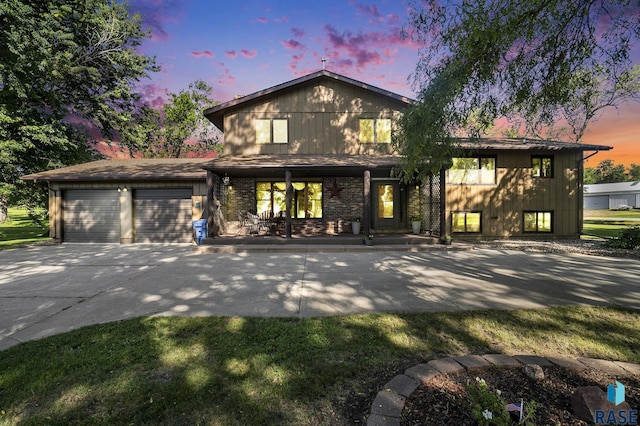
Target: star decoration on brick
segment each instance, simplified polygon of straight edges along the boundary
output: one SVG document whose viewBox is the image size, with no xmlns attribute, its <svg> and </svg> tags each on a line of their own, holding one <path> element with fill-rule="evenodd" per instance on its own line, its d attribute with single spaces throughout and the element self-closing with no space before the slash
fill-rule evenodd
<svg viewBox="0 0 640 426">
<path fill-rule="evenodd" d="M 341 192 L 344 188 L 339 187 L 336 180 L 334 178 L 333 186 L 327 188 L 330 192 L 330 198 L 332 198 L 336 195 L 338 199 L 341 199 Z"/>
</svg>

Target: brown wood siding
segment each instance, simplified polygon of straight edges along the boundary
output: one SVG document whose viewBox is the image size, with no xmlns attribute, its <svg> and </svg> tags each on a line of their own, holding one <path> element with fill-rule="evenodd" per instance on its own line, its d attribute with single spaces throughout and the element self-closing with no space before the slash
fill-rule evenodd
<svg viewBox="0 0 640 426">
<path fill-rule="evenodd" d="M 446 211 L 447 229 L 451 227 L 451 213 L 455 211 L 482 211 L 482 237 L 500 237 L 519 236 L 573 238 L 578 237 L 581 229 L 580 225 L 579 168 L 581 157 L 581 152 L 505 152 L 497 153 L 496 164 L 497 174 L 496 185 L 465 185 L 447 184 L 447 207 Z M 543 233 L 533 234 L 523 232 L 523 211 L 553 211 L 553 231 L 551 235 Z M 554 159 L 554 178 L 535 178 L 531 176 L 531 155 L 551 155 Z"/>
<path fill-rule="evenodd" d="M 288 154 L 378 154 L 381 145 L 383 152 L 390 153 L 390 144 L 363 144 L 359 142 L 359 118 L 390 118 L 396 121 L 401 107 L 398 103 L 372 93 L 345 85 L 336 81 L 306 86 L 279 95 L 266 101 L 251 104 L 234 110 L 224 117 L 225 155 Z M 288 144 L 257 144 L 255 137 L 254 119 L 288 118 Z"/>
</svg>

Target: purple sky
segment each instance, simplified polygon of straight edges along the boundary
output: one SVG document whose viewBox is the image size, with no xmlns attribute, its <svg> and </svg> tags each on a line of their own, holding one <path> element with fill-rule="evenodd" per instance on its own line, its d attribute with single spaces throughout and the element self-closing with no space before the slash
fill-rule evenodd
<svg viewBox="0 0 640 426">
<path fill-rule="evenodd" d="M 406 25 L 409 3 L 405 0 L 305 0 L 297 2 L 281 0 L 223 2 L 218 0 L 131 0 L 132 9 L 141 14 L 146 28 L 152 30 L 152 37 L 141 47 L 142 53 L 155 56 L 162 71 L 141 82 L 140 90 L 153 105 L 160 106 L 167 93 L 187 89 L 189 83 L 201 78 L 213 88 L 213 98 L 224 103 L 239 94 L 249 94 L 321 69 L 323 57 L 327 59 L 327 69 L 409 97 L 416 97 L 407 80 L 415 68 L 418 46 L 399 35 Z M 640 145 L 637 138 L 640 133 L 640 105 L 634 104 L 609 111 L 597 122 L 593 124 L 584 139 L 586 143 L 606 144 L 616 146 L 613 151 L 595 156 L 588 166 L 594 166 L 603 159 L 612 158 L 618 164 L 640 163 Z"/>
</svg>

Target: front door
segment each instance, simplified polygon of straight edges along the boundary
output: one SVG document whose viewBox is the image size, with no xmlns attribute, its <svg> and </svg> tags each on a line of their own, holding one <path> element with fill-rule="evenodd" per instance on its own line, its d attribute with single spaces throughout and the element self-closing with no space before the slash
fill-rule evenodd
<svg viewBox="0 0 640 426">
<path fill-rule="evenodd" d="M 398 181 L 373 181 L 372 186 L 373 227 L 377 230 L 390 229 L 396 229 L 400 228 L 401 218 L 401 193 Z"/>
</svg>

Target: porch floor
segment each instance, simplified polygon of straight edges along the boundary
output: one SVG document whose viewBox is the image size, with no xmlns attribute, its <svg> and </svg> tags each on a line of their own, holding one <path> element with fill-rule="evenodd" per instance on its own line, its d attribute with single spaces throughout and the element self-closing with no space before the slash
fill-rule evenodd
<svg viewBox="0 0 640 426">
<path fill-rule="evenodd" d="M 270 236 L 224 235 L 219 237 L 203 239 L 202 244 L 194 247 L 194 252 L 206 253 L 211 252 L 281 251 L 316 251 L 323 252 L 346 251 L 383 251 L 387 250 L 400 251 L 442 250 L 459 249 L 469 249 L 469 244 L 455 244 L 449 247 L 439 243 L 439 238 L 426 235 L 404 234 L 375 234 L 372 245 L 365 245 L 363 241 L 364 235 L 340 234 L 338 235 L 294 235 L 289 239 L 282 236 Z"/>
</svg>

